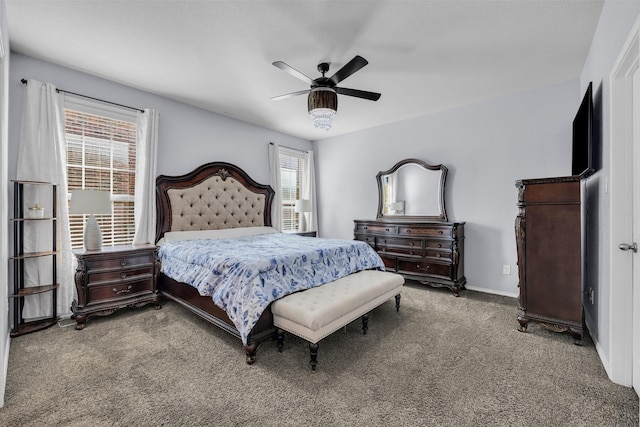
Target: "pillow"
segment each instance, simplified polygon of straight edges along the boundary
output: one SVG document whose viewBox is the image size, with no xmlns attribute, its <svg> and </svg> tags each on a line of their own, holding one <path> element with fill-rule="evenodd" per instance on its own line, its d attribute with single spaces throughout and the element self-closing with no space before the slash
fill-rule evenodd
<svg viewBox="0 0 640 427">
<path fill-rule="evenodd" d="M 221 239 L 255 235 L 277 233 L 278 231 L 271 227 L 261 226 L 257 226 L 255 227 L 244 227 L 224 229 L 214 230 L 198 230 L 184 231 L 166 232 L 161 240 L 156 244 L 160 245 L 164 242 L 168 241 L 202 239 Z"/>
</svg>

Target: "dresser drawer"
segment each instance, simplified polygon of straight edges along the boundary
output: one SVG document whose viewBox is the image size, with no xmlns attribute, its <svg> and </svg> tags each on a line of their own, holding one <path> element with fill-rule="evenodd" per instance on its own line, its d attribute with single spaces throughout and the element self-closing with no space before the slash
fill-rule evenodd
<svg viewBox="0 0 640 427">
<path fill-rule="evenodd" d="M 422 260 L 420 261 L 415 261 L 400 259 L 398 259 L 398 272 L 404 273 L 434 276 L 438 276 L 447 279 L 451 279 L 453 271 L 452 265 L 432 262 Z"/>
<path fill-rule="evenodd" d="M 116 300 L 127 299 L 137 296 L 147 294 L 152 294 L 154 291 L 154 287 L 151 275 L 149 277 L 139 280 L 127 281 L 123 281 L 119 283 L 113 283 L 96 286 L 91 286 L 87 288 L 88 292 L 88 306 Z"/>
<path fill-rule="evenodd" d="M 105 282 L 116 283 L 122 280 L 149 279 L 153 276 L 153 271 L 152 266 L 143 266 L 139 268 L 133 268 L 89 271 L 87 277 L 87 285 L 92 286 L 99 285 Z"/>
<path fill-rule="evenodd" d="M 375 248 L 375 246 L 376 240 L 374 236 L 364 235 L 360 235 L 356 234 L 355 236 L 355 240 L 358 240 L 363 241 L 367 243 L 372 247 Z"/>
<path fill-rule="evenodd" d="M 452 237 L 452 227 L 422 227 L 400 226 L 398 230 L 398 234 L 402 236 L 418 236 L 441 237 Z"/>
<path fill-rule="evenodd" d="M 98 257 L 85 260 L 87 271 L 106 269 L 120 268 L 142 266 L 149 265 L 153 265 L 155 260 L 155 252 L 143 252 L 145 253 L 127 254 L 128 253 L 120 254 L 116 254 L 112 257 Z"/>
<path fill-rule="evenodd" d="M 404 254 L 412 256 L 422 257 L 422 251 L 423 241 L 418 239 L 406 239 L 396 238 L 376 237 L 376 248 L 380 251 L 389 253 Z"/>
<path fill-rule="evenodd" d="M 397 260 L 394 256 L 393 258 L 386 257 L 383 255 L 381 255 L 381 258 L 385 266 L 388 271 L 395 272 L 397 267 Z"/>
<path fill-rule="evenodd" d="M 425 247 L 427 251 L 433 249 L 441 249 L 451 251 L 452 249 L 452 242 L 450 241 L 432 240 L 425 240 Z"/>
<path fill-rule="evenodd" d="M 452 259 L 451 253 L 446 251 L 428 250 L 424 251 L 424 256 L 427 258 L 433 258 L 443 260 L 451 261 Z"/>
<path fill-rule="evenodd" d="M 360 224 L 360 223 L 356 225 L 356 232 L 380 233 L 397 234 L 398 227 L 394 225 L 374 224 Z"/>
</svg>

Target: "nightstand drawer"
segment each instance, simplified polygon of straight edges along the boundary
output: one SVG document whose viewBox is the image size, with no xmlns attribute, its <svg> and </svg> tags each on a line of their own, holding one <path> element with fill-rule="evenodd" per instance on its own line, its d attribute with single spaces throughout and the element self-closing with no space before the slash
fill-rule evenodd
<svg viewBox="0 0 640 427">
<path fill-rule="evenodd" d="M 86 270 L 90 272 L 93 270 L 97 270 L 119 268 L 123 268 L 148 265 L 148 266 L 152 266 L 155 260 L 155 253 L 146 252 L 148 253 L 128 254 L 114 254 L 109 257 L 104 257 L 86 260 Z"/>
<path fill-rule="evenodd" d="M 154 292 L 153 287 L 153 282 L 151 277 L 146 279 L 134 281 L 124 281 L 120 283 L 114 283 L 97 286 L 92 286 L 88 288 L 88 306 L 116 300 L 125 299 L 145 294 L 151 294 Z"/>
<path fill-rule="evenodd" d="M 88 271 L 87 286 L 91 287 L 92 286 L 100 285 L 106 282 L 112 283 L 116 283 L 123 280 L 150 279 L 153 277 L 153 271 L 152 266 L 144 266 L 140 268 L 108 270 L 104 270 L 97 272 Z"/>
</svg>

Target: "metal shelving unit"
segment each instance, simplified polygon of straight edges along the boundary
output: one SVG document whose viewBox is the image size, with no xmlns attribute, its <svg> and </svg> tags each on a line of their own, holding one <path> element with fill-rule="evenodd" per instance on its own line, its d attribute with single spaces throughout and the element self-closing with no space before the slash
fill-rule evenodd
<svg viewBox="0 0 640 427">
<path fill-rule="evenodd" d="M 13 256 L 9 258 L 13 265 L 13 291 L 9 297 L 13 302 L 13 323 L 10 336 L 14 337 L 46 328 L 54 325 L 57 321 L 57 290 L 59 286 L 57 279 L 57 238 L 56 234 L 57 212 L 57 185 L 49 182 L 29 181 L 12 181 L 14 185 L 14 217 L 10 220 L 13 224 L 14 242 Z M 24 206 L 24 196 L 25 186 L 50 186 L 52 194 L 52 208 L 50 217 L 26 217 Z M 51 223 L 52 242 L 50 250 L 34 252 L 25 252 L 25 228 L 44 221 Z M 51 257 L 51 283 L 42 284 L 35 286 L 25 286 L 25 261 L 30 259 Z M 25 299 L 33 296 L 41 294 L 51 292 L 51 299 L 52 303 L 51 316 L 35 319 L 24 320 L 23 315 Z"/>
</svg>

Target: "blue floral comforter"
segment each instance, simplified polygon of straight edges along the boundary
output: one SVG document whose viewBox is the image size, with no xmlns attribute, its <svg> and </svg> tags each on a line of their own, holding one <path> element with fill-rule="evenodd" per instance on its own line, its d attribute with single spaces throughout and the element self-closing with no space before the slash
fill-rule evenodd
<svg viewBox="0 0 640 427">
<path fill-rule="evenodd" d="M 305 237 L 279 233 L 224 239 L 179 240 L 166 242 L 161 245 L 159 252 L 163 273 L 176 280 L 196 287 L 201 295 L 212 297 L 215 304 L 224 309 L 240 333 L 243 343 L 246 344 L 249 333 L 263 312 L 272 301 L 297 291 L 312 288 L 338 279 L 352 273 L 367 269 L 384 270 L 384 264 L 376 252 L 366 243 L 361 241 Z"/>
</svg>

